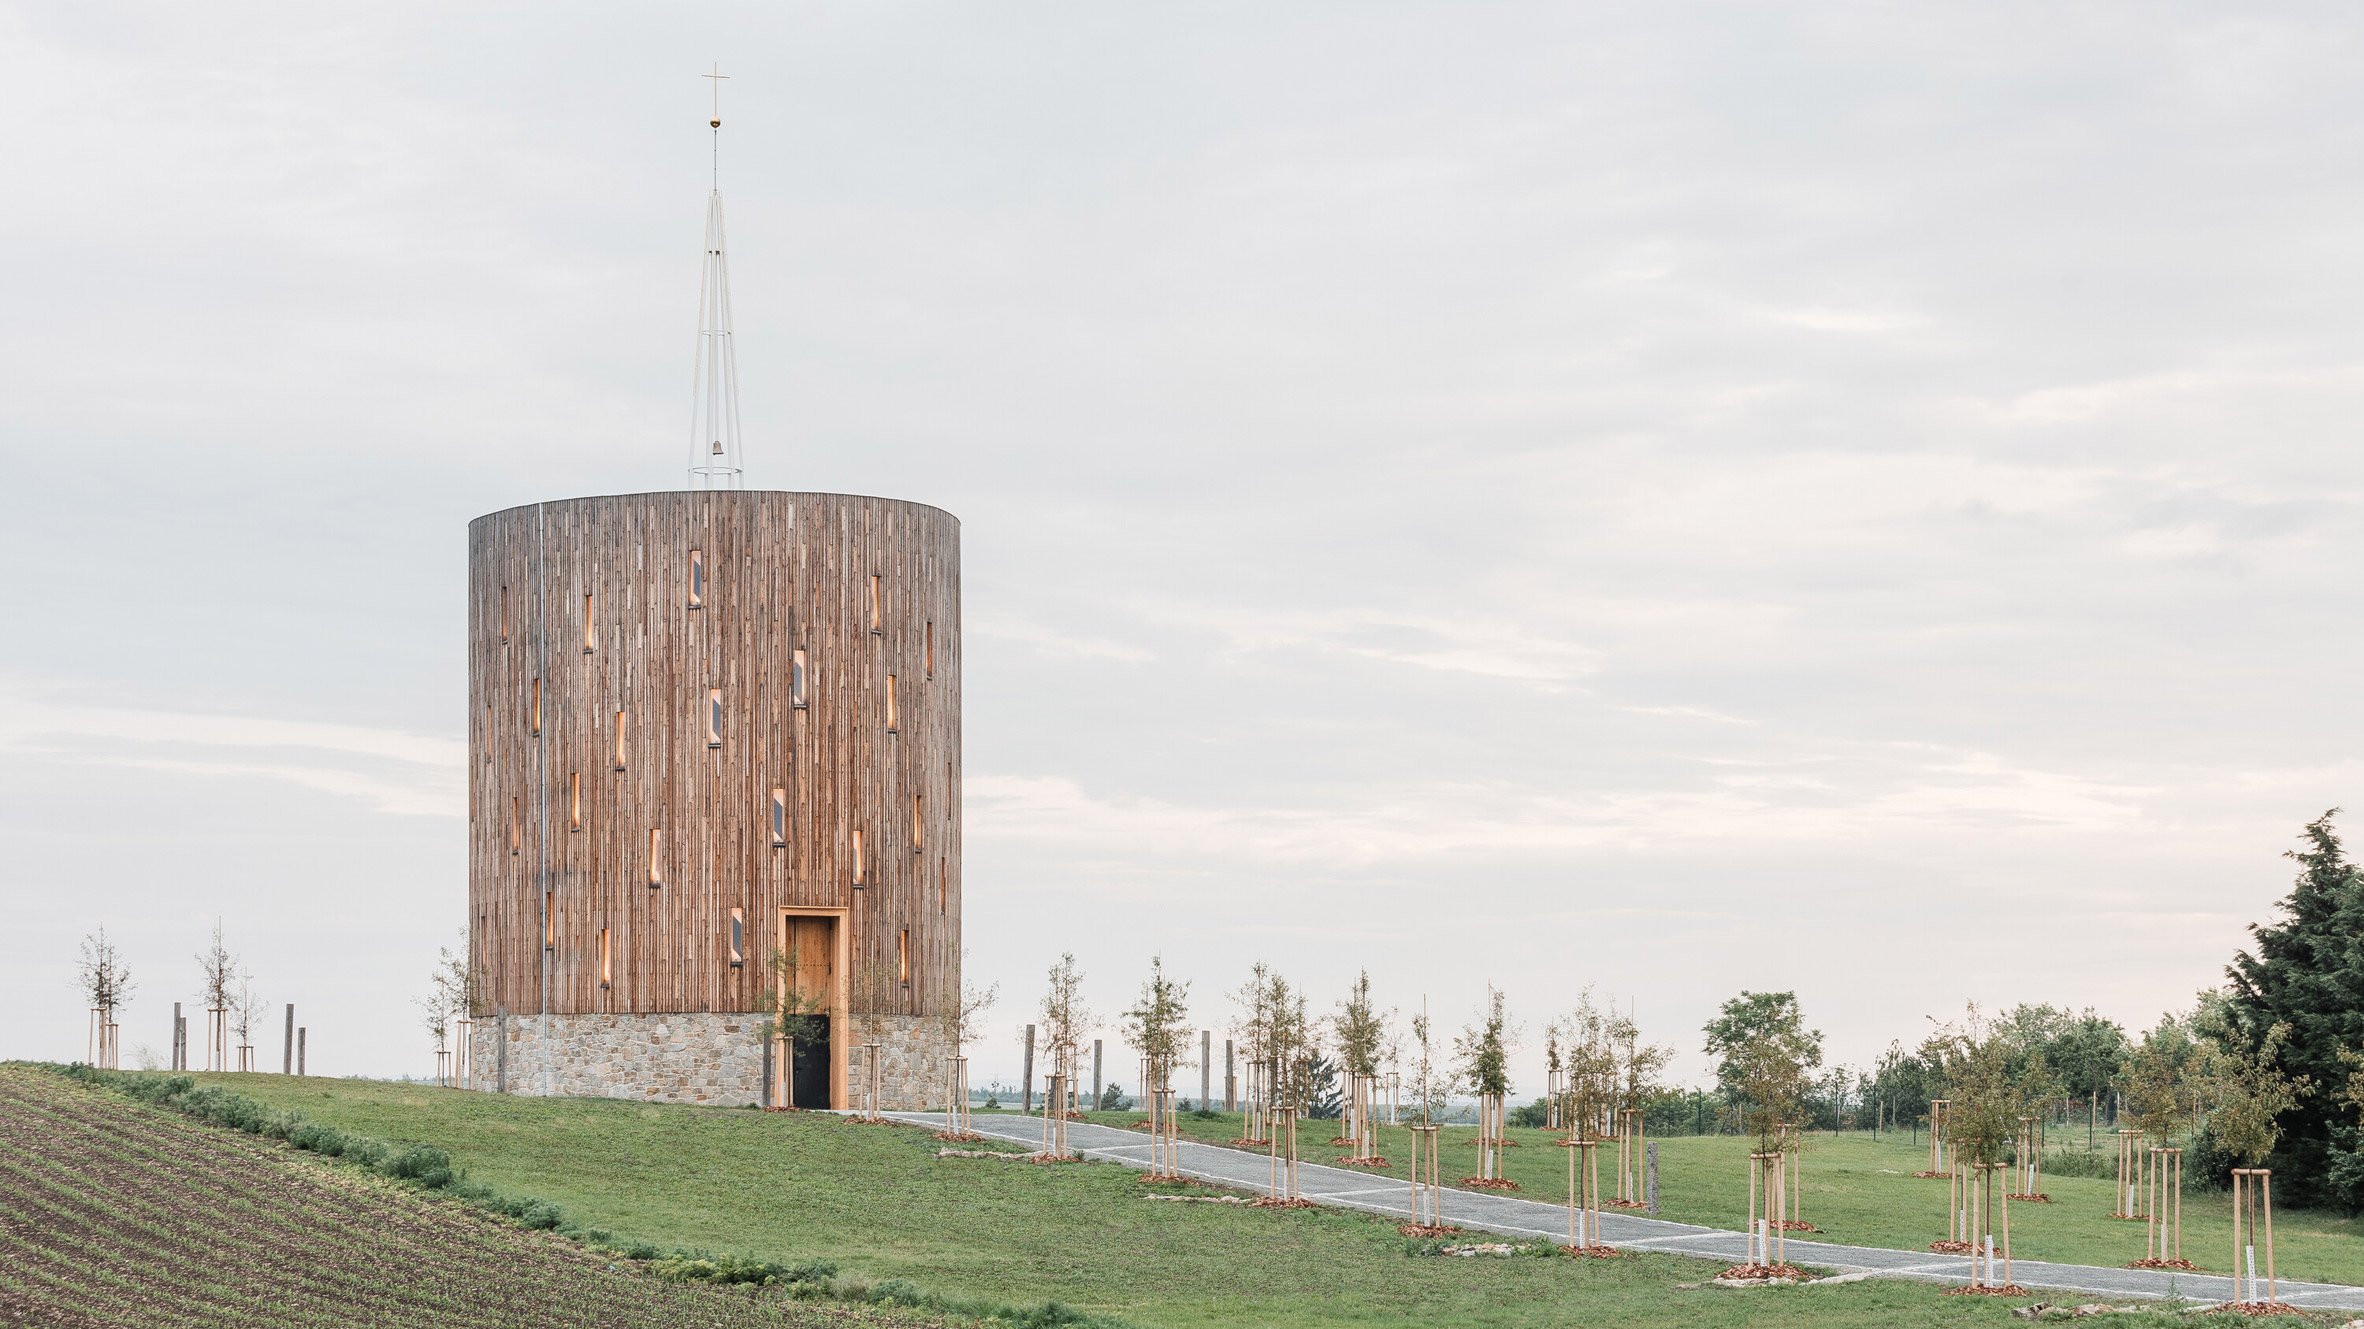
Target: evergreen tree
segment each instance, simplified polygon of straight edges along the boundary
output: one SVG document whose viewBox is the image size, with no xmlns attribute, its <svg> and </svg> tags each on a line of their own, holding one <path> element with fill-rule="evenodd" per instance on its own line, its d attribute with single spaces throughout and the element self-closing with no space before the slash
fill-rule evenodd
<svg viewBox="0 0 2364 1329">
<path fill-rule="evenodd" d="M 2280 920 L 2251 926 L 2256 948 L 2238 953 L 2228 971 L 2231 995 L 2224 1011 L 2226 1042 L 2239 1053 L 2256 1058 L 2278 1026 L 2287 1026 L 2288 1036 L 2278 1049 L 2278 1064 L 2288 1075 L 2317 1084 L 2338 1084 L 2347 1080 L 2341 1052 L 2364 1048 L 2364 873 L 2347 858 L 2333 825 L 2335 808 L 2305 827 L 2301 847 L 2285 854 L 2300 865 L 2292 891 L 2281 903 Z M 2347 1120 L 2330 1094 L 2301 1099 L 2278 1115 L 2279 1139 L 2266 1163 L 2274 1169 L 2279 1198 L 2294 1206 L 2329 1204 L 2352 1212 L 2364 1208 L 2364 1164 L 2355 1123 Z"/>
</svg>

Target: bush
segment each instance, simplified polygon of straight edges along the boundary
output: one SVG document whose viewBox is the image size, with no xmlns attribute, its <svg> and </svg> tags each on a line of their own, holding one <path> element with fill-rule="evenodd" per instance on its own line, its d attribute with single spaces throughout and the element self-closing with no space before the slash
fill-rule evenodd
<svg viewBox="0 0 2364 1329">
<path fill-rule="evenodd" d="M 1507 1115 L 1507 1124 L 1512 1127 L 1543 1128 L 1549 1120 L 1547 1100 L 1539 1098 L 1533 1102 L 1511 1110 Z"/>
<path fill-rule="evenodd" d="M 416 1182 L 431 1189 L 447 1188 L 456 1178 L 448 1153 L 434 1146 L 413 1143 L 383 1162 L 380 1169 L 385 1175 Z"/>
</svg>

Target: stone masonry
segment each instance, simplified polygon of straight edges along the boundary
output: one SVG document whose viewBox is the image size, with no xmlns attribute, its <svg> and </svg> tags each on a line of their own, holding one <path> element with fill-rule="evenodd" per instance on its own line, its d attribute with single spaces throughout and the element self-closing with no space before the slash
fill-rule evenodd
<svg viewBox="0 0 2364 1329">
<path fill-rule="evenodd" d="M 651 1102 L 744 1106 L 762 1101 L 764 1056 L 759 1015 L 690 1013 L 518 1015 L 478 1018 L 470 1030 L 473 1089 L 541 1096 L 609 1097 Z M 941 1109 L 943 1102 L 945 1042 L 940 1021 L 924 1017 L 894 1016 L 854 1021 L 863 1037 L 875 1033 L 882 1045 L 882 1108 L 892 1110 Z M 863 1078 L 862 1053 L 849 1045 L 847 1106 L 857 1106 Z"/>
</svg>

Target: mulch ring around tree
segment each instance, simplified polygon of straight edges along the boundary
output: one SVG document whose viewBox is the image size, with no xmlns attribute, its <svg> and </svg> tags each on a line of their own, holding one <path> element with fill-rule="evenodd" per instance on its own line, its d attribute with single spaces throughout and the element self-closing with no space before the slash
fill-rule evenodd
<svg viewBox="0 0 2364 1329">
<path fill-rule="evenodd" d="M 2131 1269 L 2161 1269 L 2191 1272 L 2199 1272 L 2198 1266 L 2187 1260 L 2176 1258 L 2146 1258 L 2130 1262 L 2123 1267 Z"/>
<path fill-rule="evenodd" d="M 1358 1142 L 1352 1136 L 1339 1136 L 1331 1139 L 1326 1143 L 1331 1147 L 1352 1145 Z"/>
<path fill-rule="evenodd" d="M 1238 1148 L 1267 1148 L 1273 1143 L 1269 1138 L 1262 1139 L 1243 1137 L 1238 1137 L 1228 1142 L 1230 1146 Z"/>
<path fill-rule="evenodd" d="M 2305 1313 L 2298 1308 L 2287 1303 L 2258 1301 L 2246 1301 L 2220 1304 L 2211 1308 L 2211 1313 L 2227 1313 L 2248 1316 L 2283 1315 L 2296 1315 Z"/>
<path fill-rule="evenodd" d="M 984 1135 L 971 1131 L 960 1132 L 952 1131 L 937 1131 L 932 1133 L 932 1138 L 942 1141 L 958 1143 L 970 1143 L 986 1140 Z"/>
<path fill-rule="evenodd" d="M 1950 1172 L 1942 1171 L 1921 1170 L 1910 1174 L 1913 1178 L 1928 1179 L 1949 1179 L 1954 1175 Z"/>
<path fill-rule="evenodd" d="M 1398 1225 L 1399 1233 L 1407 1237 L 1426 1239 L 1435 1239 L 1460 1234 L 1465 1230 L 1458 1226 L 1448 1224 L 1426 1225 L 1407 1222 Z"/>
<path fill-rule="evenodd" d="M 1155 1184 L 1176 1186 L 1195 1187 L 1202 1184 L 1198 1179 L 1175 1173 L 1160 1174 L 1146 1171 L 1137 1174 L 1136 1179 L 1141 1184 Z"/>
<path fill-rule="evenodd" d="M 1600 1201 L 1598 1208 L 1606 1209 L 1627 1210 L 1642 1210 L 1648 1207 L 1647 1202 L 1639 1200 L 1627 1199 L 1608 1199 Z"/>
<path fill-rule="evenodd" d="M 2012 1202 L 2021 1203 L 2050 1204 L 2052 1200 L 2047 1193 L 2027 1193 L 2023 1194 L 2009 1194 L 2006 1198 Z"/>
<path fill-rule="evenodd" d="M 1811 1276 L 1805 1270 L 1790 1264 L 1747 1264 L 1728 1267 L 1712 1281 L 1725 1285 L 1756 1285 L 1807 1281 Z"/>
<path fill-rule="evenodd" d="M 1496 1178 L 1464 1177 L 1456 1184 L 1462 1188 L 1480 1190 L 1516 1191 L 1522 1188 L 1518 1183 L 1506 1178 Z"/>
<path fill-rule="evenodd" d="M 1802 1220 L 1768 1220 L 1768 1225 L 1775 1230 L 1787 1232 L 1817 1232 L 1822 1231 L 1810 1222 Z"/>
<path fill-rule="evenodd" d="M 1629 1258 L 1629 1253 L 1603 1244 L 1584 1246 L 1562 1244 L 1557 1248 L 1571 1257 L 1610 1259 Z"/>
<path fill-rule="evenodd" d="M 1317 1207 L 1314 1201 L 1303 1198 L 1283 1198 L 1268 1196 L 1251 1201 L 1249 1207 L 1268 1209 L 1311 1209 Z"/>
<path fill-rule="evenodd" d="M 1390 1167 L 1390 1161 L 1382 1156 L 1358 1159 L 1350 1156 L 1341 1156 L 1334 1159 L 1334 1165 L 1342 1167 L 1384 1169 Z"/>
<path fill-rule="evenodd" d="M 1053 1165 L 1079 1163 L 1086 1161 L 1081 1154 L 1053 1155 L 1041 1152 L 1024 1155 L 1027 1161 L 1040 1165 Z"/>
<path fill-rule="evenodd" d="M 1947 1295 L 2012 1297 L 2024 1297 L 2033 1295 L 2027 1288 L 2014 1284 L 1958 1285 L 1944 1290 Z"/>
</svg>

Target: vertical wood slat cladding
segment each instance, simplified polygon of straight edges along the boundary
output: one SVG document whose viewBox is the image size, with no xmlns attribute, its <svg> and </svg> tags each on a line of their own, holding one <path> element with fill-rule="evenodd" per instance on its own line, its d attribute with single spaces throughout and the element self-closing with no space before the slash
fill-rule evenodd
<svg viewBox="0 0 2364 1329">
<path fill-rule="evenodd" d="M 875 985 L 892 1013 L 938 1015 L 958 996 L 960 944 L 960 646 L 958 521 L 939 509 L 894 500 L 808 493 L 690 491 L 564 500 L 493 513 L 470 524 L 470 915 L 483 985 L 479 1013 L 749 1011 L 757 1005 L 775 920 L 786 906 L 847 909 L 855 1004 Z M 745 910 L 749 943 L 743 968 L 727 963 L 731 909 Z M 772 844 L 770 790 L 787 791 L 788 843 Z M 790 656 L 806 651 L 805 708 L 790 704 Z M 614 982 L 601 987 L 597 951 L 601 928 L 613 930 Z M 721 746 L 709 746 L 709 690 L 722 694 Z M 911 935 L 910 983 L 895 981 L 900 930 Z M 690 604 L 691 551 L 704 556 L 703 603 Z M 661 886 L 650 887 L 650 831 L 662 831 Z M 864 884 L 853 887 L 853 833 L 862 831 Z M 896 733 L 886 731 L 888 675 L 896 676 Z M 870 577 L 879 577 L 880 628 L 869 626 Z M 580 827 L 572 815 L 575 776 L 581 785 Z M 618 770 L 617 712 L 627 715 Z M 539 679 L 540 733 L 531 731 Z"/>
</svg>

